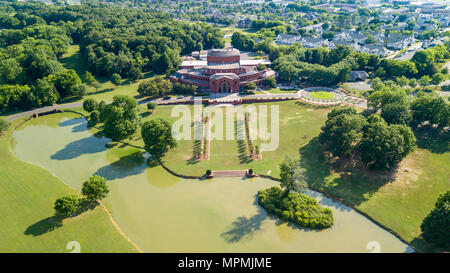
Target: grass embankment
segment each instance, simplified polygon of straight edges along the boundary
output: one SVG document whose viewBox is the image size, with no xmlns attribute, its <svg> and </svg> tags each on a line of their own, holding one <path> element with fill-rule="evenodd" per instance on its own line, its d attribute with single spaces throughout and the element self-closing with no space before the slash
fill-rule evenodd
<svg viewBox="0 0 450 273">
<path fill-rule="evenodd" d="M 58 198 L 67 194 L 79 194 L 53 175 L 40 167 L 23 162 L 15 157 L 10 148 L 11 135 L 14 128 L 10 128 L 6 133 L 0 136 L 0 229 L 0 252 L 70 252 L 66 248 L 67 243 L 71 241 L 80 242 L 81 252 L 134 252 L 138 251 L 119 232 L 112 223 L 107 212 L 103 206 L 97 206 L 94 210 L 89 210 L 75 217 L 66 219 L 61 222 L 54 217 L 53 203 Z"/>
</svg>

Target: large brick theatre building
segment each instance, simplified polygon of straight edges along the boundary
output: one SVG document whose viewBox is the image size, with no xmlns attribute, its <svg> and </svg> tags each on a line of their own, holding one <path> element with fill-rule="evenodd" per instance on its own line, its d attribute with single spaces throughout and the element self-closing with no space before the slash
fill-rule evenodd
<svg viewBox="0 0 450 273">
<path fill-rule="evenodd" d="M 257 60 L 241 60 L 241 54 L 239 50 L 232 48 L 226 49 L 213 49 L 208 52 L 206 57 L 206 61 L 185 61 L 177 72 L 170 76 L 170 79 L 173 83 L 178 82 L 186 84 L 196 85 L 201 90 L 208 90 L 212 93 L 237 93 L 246 83 L 253 82 L 260 86 L 265 78 L 272 76 L 273 77 L 277 76 L 275 71 L 269 69 L 258 71 L 257 65 L 269 61 Z"/>
</svg>

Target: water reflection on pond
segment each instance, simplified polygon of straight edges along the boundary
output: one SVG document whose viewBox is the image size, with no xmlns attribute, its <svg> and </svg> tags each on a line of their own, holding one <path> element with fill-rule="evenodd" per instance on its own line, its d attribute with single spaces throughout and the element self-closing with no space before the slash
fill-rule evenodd
<svg viewBox="0 0 450 273">
<path fill-rule="evenodd" d="M 323 205 L 333 209 L 335 221 L 333 228 L 321 231 L 302 229 L 269 217 L 256 203 L 256 191 L 278 184 L 268 179 L 217 178 L 206 181 L 180 179 L 171 175 L 160 167 L 148 167 L 145 161 L 145 155 L 141 150 L 121 145 L 107 148 L 108 139 L 93 136 L 87 128 L 85 120 L 73 114 L 66 113 L 47 116 L 32 120 L 18 128 L 14 134 L 14 151 L 20 159 L 39 165 L 47 169 L 75 188 L 80 189 L 83 182 L 93 174 L 99 174 L 109 179 L 110 195 L 105 201 L 114 218 L 125 233 L 144 250 L 150 252 L 342 252 L 368 252 L 366 246 L 372 240 L 380 243 L 382 252 L 399 252 L 412 251 L 407 245 L 351 209 L 313 192 L 309 193 Z"/>
</svg>

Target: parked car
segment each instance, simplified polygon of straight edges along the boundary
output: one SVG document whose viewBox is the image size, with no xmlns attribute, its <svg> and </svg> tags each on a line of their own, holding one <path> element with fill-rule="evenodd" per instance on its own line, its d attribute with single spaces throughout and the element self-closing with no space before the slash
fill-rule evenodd
<svg viewBox="0 0 450 273">
<path fill-rule="evenodd" d="M 162 99 L 165 100 L 170 100 L 172 98 L 170 96 L 166 96 Z"/>
</svg>

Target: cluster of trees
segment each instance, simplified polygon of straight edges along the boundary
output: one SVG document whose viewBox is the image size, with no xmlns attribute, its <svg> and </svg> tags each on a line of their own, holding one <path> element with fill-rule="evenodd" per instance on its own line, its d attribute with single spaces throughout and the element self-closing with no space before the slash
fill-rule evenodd
<svg viewBox="0 0 450 273">
<path fill-rule="evenodd" d="M 74 195 L 67 195 L 60 198 L 55 201 L 54 207 L 56 214 L 65 217 L 71 216 L 80 211 L 84 203 L 88 203 L 88 204 L 107 197 L 109 190 L 105 178 L 98 175 L 94 175 L 89 178 L 88 181 L 84 182 L 82 188 L 82 192 L 83 198 L 79 198 L 78 196 Z"/>
<path fill-rule="evenodd" d="M 314 198 L 308 196 L 301 192 L 308 187 L 305 181 L 305 170 L 299 166 L 299 162 L 290 158 L 286 158 L 280 165 L 281 188 L 276 186 L 265 190 L 258 191 L 258 202 L 262 207 L 266 209 L 268 213 L 276 215 L 284 220 L 289 221 L 306 228 L 310 228 L 321 229 L 333 226 L 333 214 L 330 209 L 321 207 Z"/>
<path fill-rule="evenodd" d="M 349 46 L 340 45 L 330 50 L 323 47 L 308 49 L 296 46 L 290 53 L 282 55 L 274 61 L 273 65 L 274 69 L 278 71 L 280 78 L 285 81 L 301 80 L 308 83 L 329 86 L 342 82 L 347 81 L 348 73 L 352 70 L 367 70 L 371 69 L 378 64 L 379 60 L 377 56 L 365 53 L 354 52 Z"/>
<path fill-rule="evenodd" d="M 443 97 L 436 95 L 432 93 L 428 94 L 420 91 L 414 98 L 408 96 L 406 90 L 398 85 L 393 83 L 384 83 L 377 78 L 372 81 L 372 88 L 375 90 L 368 96 L 368 106 L 372 108 L 376 111 L 380 111 L 380 114 L 383 119 L 390 124 L 409 124 L 413 125 L 428 122 L 435 125 L 439 128 L 443 128 L 450 125 L 450 104 L 448 100 Z"/>
<path fill-rule="evenodd" d="M 86 6 L 84 12 L 96 16 L 101 15 L 102 19 L 92 22 L 88 20 L 81 25 L 77 32 L 80 37 L 80 46 L 83 57 L 89 71 L 98 75 L 110 76 L 115 73 L 133 80 L 141 77 L 143 72 L 170 73 L 175 70 L 181 61 L 180 55 L 212 47 L 219 48 L 224 46 L 223 34 L 216 28 L 204 23 L 188 23 L 171 19 L 165 14 L 145 12 L 138 9 L 126 9 L 116 6 L 99 4 Z"/>
<path fill-rule="evenodd" d="M 437 64 L 438 62 L 450 57 L 450 43 L 446 43 L 444 44 L 429 48 L 430 49 L 416 51 L 411 60 L 403 60 L 385 59 L 381 60 L 378 67 L 375 72 L 375 76 L 386 79 L 390 79 L 404 76 L 408 78 L 413 78 L 418 79 L 422 86 L 425 86 L 431 83 L 436 84 L 440 83 L 443 79 L 443 74 L 439 70 Z M 447 75 L 448 71 L 443 72 Z"/>
<path fill-rule="evenodd" d="M 140 95 L 145 96 L 156 97 L 160 97 L 171 92 L 172 92 L 173 88 L 172 83 L 163 76 L 156 76 L 146 80 L 140 82 L 137 90 Z M 180 86 L 178 86 L 178 89 L 180 89 Z"/>
<path fill-rule="evenodd" d="M 4 2 L 0 14 L 0 89 L 0 112 L 4 112 L 52 104 L 65 97 L 73 96 L 80 97 L 87 93 L 87 86 L 98 88 L 99 84 L 93 76 L 108 76 L 115 85 L 119 85 L 124 76 L 132 80 L 140 79 L 144 72 L 169 73 L 176 69 L 181 60 L 180 54 L 212 47 L 219 48 L 224 46 L 223 34 L 218 29 L 204 23 L 190 23 L 173 20 L 168 13 L 150 12 L 132 8 L 123 8 L 118 5 L 112 5 L 96 2 L 83 3 L 75 6 L 65 5 L 47 5 L 39 3 Z M 69 44 L 79 44 L 83 62 L 90 73 L 83 83 L 75 71 L 65 69 L 59 60 L 67 51 Z"/>
<path fill-rule="evenodd" d="M 133 97 L 122 95 L 113 96 L 113 101 L 111 104 L 107 104 L 103 101 L 99 103 L 92 99 L 84 100 L 83 107 L 85 111 L 90 112 L 89 123 L 90 126 L 94 126 L 98 123 L 103 123 L 103 134 L 107 137 L 115 141 L 122 140 L 134 134 L 137 130 L 140 123 L 140 117 L 138 114 L 137 102 Z"/>
<path fill-rule="evenodd" d="M 335 156 L 344 157 L 349 157 L 359 151 L 363 163 L 369 168 L 377 170 L 389 170 L 397 166 L 397 164 L 413 150 L 415 146 L 415 138 L 413 133 L 409 127 L 403 124 L 388 124 L 383 118 L 376 114 L 372 114 L 367 118 L 356 112 L 355 108 L 349 107 L 340 107 L 331 111 L 325 124 L 322 128 L 319 137 L 320 142 Z"/>
<path fill-rule="evenodd" d="M 140 116 L 138 114 L 137 101 L 129 96 L 119 95 L 113 97 L 113 102 L 107 105 L 103 101 L 98 103 L 93 99 L 88 99 L 83 102 L 83 107 L 85 111 L 90 112 L 89 123 L 92 126 L 98 123 L 103 123 L 103 134 L 107 137 L 115 141 L 122 140 L 135 134 L 141 122 Z M 176 141 L 172 135 L 171 125 L 164 119 L 157 118 L 143 123 L 141 129 L 141 135 L 145 145 L 145 150 L 151 154 L 153 160 L 159 160 L 168 151 L 177 145 Z M 150 102 L 147 109 L 151 110 L 157 107 L 155 103 Z"/>
</svg>

